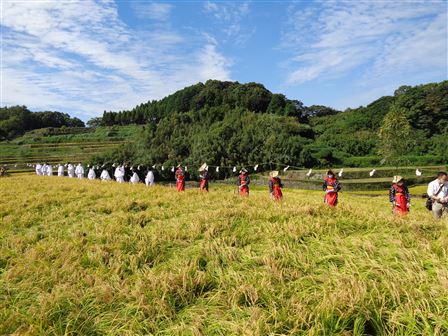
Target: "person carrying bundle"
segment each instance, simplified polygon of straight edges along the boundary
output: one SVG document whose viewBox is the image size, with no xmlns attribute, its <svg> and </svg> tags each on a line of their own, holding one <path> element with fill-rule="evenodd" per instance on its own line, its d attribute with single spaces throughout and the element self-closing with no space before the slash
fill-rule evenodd
<svg viewBox="0 0 448 336">
<path fill-rule="evenodd" d="M 199 188 L 202 191 L 206 191 L 207 193 L 209 189 L 209 185 L 208 183 L 209 177 L 208 166 L 205 162 L 199 169 L 200 175 L 201 180 Z"/>
<path fill-rule="evenodd" d="M 117 166 L 114 173 L 114 177 L 115 177 L 117 182 L 120 183 L 126 182 L 124 180 L 125 173 L 125 169 L 123 165 L 122 166 L 118 165 L 120 166 Z"/>
<path fill-rule="evenodd" d="M 409 212 L 410 206 L 410 194 L 407 186 L 406 186 L 404 178 L 401 176 L 394 176 L 392 183 L 393 183 L 389 191 L 389 200 L 392 204 L 392 210 L 394 214 L 401 215 L 405 215 Z"/>
<path fill-rule="evenodd" d="M 338 203 L 338 193 L 341 189 L 341 185 L 339 183 L 332 170 L 328 170 L 323 185 L 323 190 L 325 193 L 324 199 L 324 203 L 328 204 L 330 206 L 335 207 Z"/>
<path fill-rule="evenodd" d="M 89 169 L 88 174 L 87 176 L 89 180 L 92 180 L 96 179 L 96 172 L 95 174 L 94 166 L 90 167 L 89 165 L 87 166 Z"/>
<path fill-rule="evenodd" d="M 176 187 L 178 192 L 186 191 L 185 190 L 185 175 L 183 170 L 180 164 L 177 167 L 175 174 L 176 182 Z"/>
<path fill-rule="evenodd" d="M 272 198 L 277 201 L 281 201 L 283 197 L 282 191 L 283 185 L 279 176 L 279 172 L 277 171 L 273 171 L 270 173 L 269 184 L 269 191 Z"/>
<path fill-rule="evenodd" d="M 132 170 L 132 175 L 130 179 L 130 182 L 133 184 L 138 184 L 140 181 L 140 179 L 137 173 L 133 168 Z"/>
<path fill-rule="evenodd" d="M 101 173 L 100 178 L 103 181 L 110 181 L 111 179 L 109 172 L 105 169 L 103 169 Z"/>
<path fill-rule="evenodd" d="M 248 171 L 244 168 L 242 168 L 239 173 L 238 180 L 239 192 L 240 196 L 248 196 L 249 194 L 249 189 L 250 179 L 248 173 Z"/>
</svg>

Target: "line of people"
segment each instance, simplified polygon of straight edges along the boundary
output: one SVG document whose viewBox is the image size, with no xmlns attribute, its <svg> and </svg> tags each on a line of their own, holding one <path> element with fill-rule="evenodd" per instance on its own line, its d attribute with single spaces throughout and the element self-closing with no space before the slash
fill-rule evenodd
<svg viewBox="0 0 448 336">
<path fill-rule="evenodd" d="M 427 191 L 428 199 L 426 205 L 427 209 L 432 211 L 434 218 L 441 218 L 448 210 L 448 178 L 446 172 L 439 172 L 436 179 L 429 183 Z M 389 200 L 392 205 L 392 212 L 397 215 L 405 215 L 409 213 L 411 204 L 411 197 L 405 179 L 401 176 L 393 176 L 392 185 L 389 190 Z M 322 187 L 324 194 L 324 203 L 332 207 L 338 206 L 338 194 L 343 188 L 332 170 L 328 170 L 324 179 Z M 124 183 L 127 175 L 130 183 L 140 183 L 141 179 L 138 173 L 139 169 L 130 168 L 130 174 L 126 173 L 127 166 L 113 164 L 113 176 L 118 183 Z M 276 201 L 281 201 L 283 198 L 282 188 L 283 184 L 279 175 L 279 171 L 272 171 L 269 175 L 268 185 L 271 198 Z M 67 177 L 85 178 L 85 170 L 80 162 L 77 166 L 69 163 L 64 166 L 59 163 L 57 171 L 57 176 L 65 176 L 65 166 L 67 169 Z M 250 177 L 247 169 L 243 168 L 239 171 L 237 182 L 239 195 L 245 197 L 249 196 Z M 199 189 L 205 192 L 209 191 L 209 166 L 205 163 L 198 169 L 200 182 Z M 174 173 L 176 181 L 176 188 L 179 193 L 185 191 L 185 170 L 179 163 Z M 36 164 L 36 174 L 53 176 L 53 166 L 46 164 Z M 87 178 L 92 180 L 96 178 L 100 166 L 87 166 L 88 169 Z M 144 179 L 146 185 L 151 186 L 155 184 L 155 179 L 153 171 L 149 169 Z M 103 167 L 99 178 L 104 181 L 112 180 L 111 175 L 107 169 Z"/>
</svg>

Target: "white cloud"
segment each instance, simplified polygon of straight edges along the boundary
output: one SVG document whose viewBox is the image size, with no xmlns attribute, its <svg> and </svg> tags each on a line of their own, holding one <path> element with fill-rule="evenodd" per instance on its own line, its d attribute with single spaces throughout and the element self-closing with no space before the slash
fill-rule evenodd
<svg viewBox="0 0 448 336">
<path fill-rule="evenodd" d="M 244 44 L 255 32 L 255 28 L 250 28 L 242 24 L 243 20 L 250 14 L 250 6 L 249 2 L 218 2 L 220 3 L 207 1 L 203 5 L 204 12 L 214 17 L 215 25 L 219 25 L 222 32 L 225 36 L 224 42 L 230 41 L 240 45 Z"/>
<path fill-rule="evenodd" d="M 446 2 L 439 1 L 423 2 L 332 2 L 316 4 L 300 9 L 291 6 L 289 22 L 283 34 L 282 47 L 294 55 L 287 61 L 287 84 L 298 85 L 315 80 L 324 80 L 341 77 L 359 69 L 362 73 L 360 84 L 375 81 L 378 86 L 392 78 L 401 80 L 405 74 L 408 79 L 413 76 L 420 78 L 422 73 L 438 71 L 447 74 L 447 13 Z"/>
<path fill-rule="evenodd" d="M 139 18 L 148 18 L 153 20 L 164 21 L 169 19 L 173 6 L 167 3 L 157 3 L 153 2 L 149 3 L 139 2 L 131 2 L 132 6 L 134 10 Z"/>
<path fill-rule="evenodd" d="M 103 110 L 118 110 L 127 109 L 147 100 L 158 99 L 182 87 L 212 78 L 217 79 L 230 79 L 230 64 L 218 50 L 218 46 L 202 36 L 199 40 L 190 41 L 177 32 L 169 29 L 148 31 L 134 31 L 120 20 L 115 3 L 110 1 L 95 2 L 86 0 L 81 2 L 3 2 L 3 69 L 2 104 L 10 105 L 23 104 L 33 109 L 48 109 L 74 112 L 85 119 L 100 115 Z"/>
</svg>

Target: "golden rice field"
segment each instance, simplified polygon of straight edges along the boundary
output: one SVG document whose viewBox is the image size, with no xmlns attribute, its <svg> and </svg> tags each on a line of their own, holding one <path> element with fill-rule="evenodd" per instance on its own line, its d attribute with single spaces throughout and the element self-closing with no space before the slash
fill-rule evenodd
<svg viewBox="0 0 448 336">
<path fill-rule="evenodd" d="M 448 220 L 435 221 L 423 206 L 424 199 L 414 200 L 411 214 L 406 218 L 393 218 L 387 198 L 340 193 L 340 207 L 331 210 L 322 204 L 323 193 L 284 189 L 285 199 L 281 205 L 271 202 L 266 190 L 255 189 L 247 200 L 236 197 L 233 187 L 212 185 L 208 195 L 191 189 L 180 195 L 169 187 L 154 187 L 53 177 L 19 176 L 0 179 L 2 198 L 0 205 L 0 335 L 448 335 Z"/>
</svg>

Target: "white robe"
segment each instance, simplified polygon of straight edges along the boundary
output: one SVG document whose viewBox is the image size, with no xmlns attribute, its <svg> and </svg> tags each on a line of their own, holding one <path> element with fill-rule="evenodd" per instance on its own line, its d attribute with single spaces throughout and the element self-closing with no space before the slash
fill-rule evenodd
<svg viewBox="0 0 448 336">
<path fill-rule="evenodd" d="M 59 164 L 58 171 L 58 176 L 64 176 L 64 166 L 60 165 Z"/>
<path fill-rule="evenodd" d="M 68 175 L 70 178 L 74 178 L 75 176 L 75 169 L 74 165 L 70 164 L 69 164 L 67 169 L 68 171 Z"/>
<path fill-rule="evenodd" d="M 115 169 L 114 176 L 115 177 L 117 182 L 122 183 L 124 182 L 124 176 L 125 174 L 124 167 L 119 166 Z"/>
<path fill-rule="evenodd" d="M 137 173 L 135 172 L 134 172 L 130 180 L 131 183 L 136 184 L 140 181 L 140 179 Z"/>
<path fill-rule="evenodd" d="M 104 169 L 101 174 L 100 177 L 100 179 L 104 181 L 108 181 L 111 180 L 110 174 L 109 174 L 107 170 Z"/>
<path fill-rule="evenodd" d="M 93 180 L 96 178 L 96 174 L 93 168 L 90 168 L 88 174 L 88 179 Z"/>
<path fill-rule="evenodd" d="M 80 179 L 84 178 L 84 167 L 83 169 L 82 165 L 78 164 L 75 170 L 75 172 L 76 176 Z"/>
<path fill-rule="evenodd" d="M 37 175 L 42 175 L 42 166 L 41 164 L 37 164 L 35 170 Z"/>
<path fill-rule="evenodd" d="M 146 185 L 149 186 L 153 186 L 154 184 L 154 175 L 152 171 L 149 171 L 146 176 L 145 181 Z"/>
<path fill-rule="evenodd" d="M 53 176 L 53 167 L 50 165 L 48 165 L 47 168 L 47 175 L 49 176 Z"/>
<path fill-rule="evenodd" d="M 41 172 L 42 170 L 42 175 L 47 175 L 47 171 L 48 167 L 45 163 L 43 166 L 42 164 L 42 168 Z"/>
</svg>

